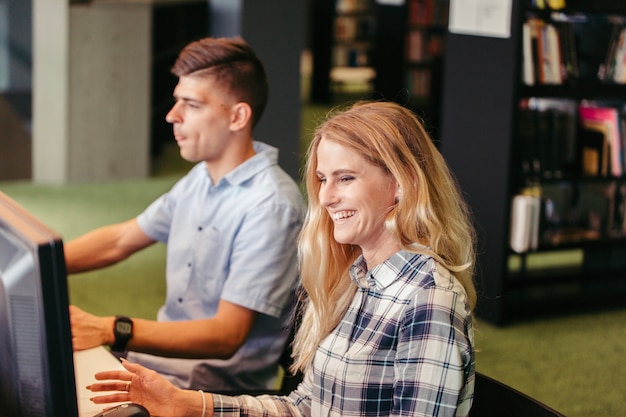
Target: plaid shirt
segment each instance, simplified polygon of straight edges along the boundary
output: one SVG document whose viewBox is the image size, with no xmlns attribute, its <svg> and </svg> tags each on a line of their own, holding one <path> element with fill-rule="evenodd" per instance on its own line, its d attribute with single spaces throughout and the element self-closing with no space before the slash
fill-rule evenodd
<svg viewBox="0 0 626 417">
<path fill-rule="evenodd" d="M 474 358 L 472 318 L 464 288 L 450 273 L 431 258 L 423 255 L 401 251 L 368 272 L 363 258 L 357 259 L 350 272 L 358 290 L 345 316 L 334 330 L 319 346 L 311 369 L 300 386 L 287 397 L 262 396 L 258 397 L 244 396 L 234 397 L 214 396 L 214 410 L 217 416 L 315 416 L 467 416 L 473 397 L 475 363 Z"/>
</svg>

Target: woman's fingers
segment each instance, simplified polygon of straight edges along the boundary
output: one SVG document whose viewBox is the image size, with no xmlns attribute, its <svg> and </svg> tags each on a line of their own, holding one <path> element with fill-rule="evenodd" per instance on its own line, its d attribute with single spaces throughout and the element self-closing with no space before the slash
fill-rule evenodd
<svg viewBox="0 0 626 417">
<path fill-rule="evenodd" d="M 130 381 L 133 375 L 129 372 L 118 370 L 113 370 L 111 371 L 103 371 L 95 373 L 95 380 L 115 380 Z"/>
<path fill-rule="evenodd" d="M 114 393 L 116 394 L 104 395 L 96 396 L 89 399 L 94 403 L 99 404 L 115 403 L 122 402 L 130 402 L 129 395 L 126 393 Z"/>
<path fill-rule="evenodd" d="M 125 368 L 132 373 L 136 374 L 140 374 L 144 373 L 149 370 L 146 368 L 138 364 L 131 362 L 130 362 L 124 358 L 121 358 L 121 362 L 124 368 Z"/>
<path fill-rule="evenodd" d="M 108 381 L 102 382 L 94 383 L 87 387 L 87 389 L 93 392 L 114 391 L 122 391 L 129 392 L 131 387 L 130 381 Z"/>
</svg>

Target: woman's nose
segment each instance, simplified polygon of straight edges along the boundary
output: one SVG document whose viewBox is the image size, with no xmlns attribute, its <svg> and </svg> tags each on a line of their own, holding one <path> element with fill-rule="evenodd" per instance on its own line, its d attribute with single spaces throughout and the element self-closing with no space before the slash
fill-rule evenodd
<svg viewBox="0 0 626 417">
<path fill-rule="evenodd" d="M 337 201 L 336 191 L 334 187 L 328 183 L 324 183 L 321 187 L 319 191 L 319 197 L 320 203 L 324 206 L 329 206 L 333 204 Z"/>
</svg>

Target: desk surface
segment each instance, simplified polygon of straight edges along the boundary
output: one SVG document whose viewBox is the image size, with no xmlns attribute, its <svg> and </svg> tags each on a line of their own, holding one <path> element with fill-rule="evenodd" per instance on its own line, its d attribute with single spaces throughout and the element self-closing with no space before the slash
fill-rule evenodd
<svg viewBox="0 0 626 417">
<path fill-rule="evenodd" d="M 90 417 L 95 415 L 103 410 L 117 404 L 100 405 L 102 404 L 95 404 L 88 399 L 95 395 L 85 387 L 95 382 L 94 374 L 100 371 L 111 370 L 124 370 L 121 362 L 103 347 L 97 347 L 82 351 L 74 352 L 75 382 L 77 394 L 78 408 L 79 417 Z"/>
</svg>

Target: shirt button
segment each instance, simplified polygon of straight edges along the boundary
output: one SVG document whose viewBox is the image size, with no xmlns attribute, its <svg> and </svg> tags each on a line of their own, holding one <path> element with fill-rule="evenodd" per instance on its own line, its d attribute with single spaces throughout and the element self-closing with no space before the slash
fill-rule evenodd
<svg viewBox="0 0 626 417">
<path fill-rule="evenodd" d="M 183 302 L 183 298 L 178 298 L 178 302 L 181 303 Z"/>
<path fill-rule="evenodd" d="M 190 268 L 191 268 L 192 264 L 190 262 L 186 265 Z"/>
<path fill-rule="evenodd" d="M 203 227 L 202 226 L 198 226 L 198 231 L 202 231 L 203 229 Z"/>
</svg>

